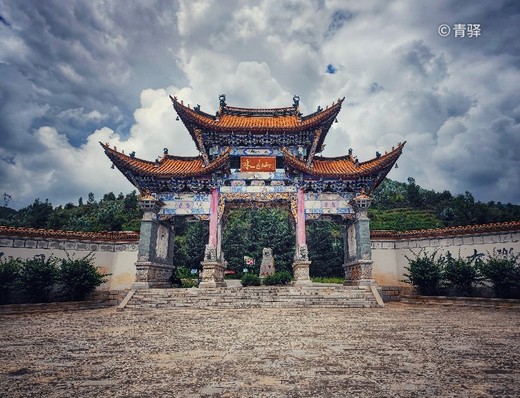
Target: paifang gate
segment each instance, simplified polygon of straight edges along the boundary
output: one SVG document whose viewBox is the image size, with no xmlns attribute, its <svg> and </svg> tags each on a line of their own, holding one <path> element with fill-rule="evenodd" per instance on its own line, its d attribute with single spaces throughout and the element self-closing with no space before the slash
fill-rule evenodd
<svg viewBox="0 0 520 398">
<path fill-rule="evenodd" d="M 370 195 L 386 176 L 402 153 L 404 142 L 385 154 L 376 153 L 375 159 L 360 162 L 350 148 L 345 156 L 330 158 L 316 155 L 323 151 L 325 138 L 340 111 L 344 99 L 339 99 L 330 106 L 305 116 L 300 112 L 299 97 L 294 95 L 292 106 L 272 109 L 255 109 L 227 106 L 225 95 L 221 95 L 219 108 L 215 115 L 202 112 L 199 105 L 193 108 L 172 96 L 173 107 L 189 132 L 199 152 L 199 157 L 171 156 L 165 147 L 163 155 L 154 161 L 138 159 L 133 152 L 128 155 L 107 144 L 100 143 L 109 159 L 140 192 L 140 203 L 144 211 L 141 228 L 134 288 L 167 287 L 173 268 L 174 220 L 176 216 L 187 216 L 209 221 L 209 237 L 202 264 L 201 288 L 225 286 L 224 273 L 225 263 L 221 245 L 223 215 L 227 204 L 239 202 L 288 203 L 296 226 L 296 247 L 293 265 L 295 284 L 308 284 L 310 264 L 305 235 L 305 221 L 335 218 L 345 222 L 345 284 L 364 285 L 373 283 L 369 221 L 367 214 L 371 201 Z"/>
</svg>

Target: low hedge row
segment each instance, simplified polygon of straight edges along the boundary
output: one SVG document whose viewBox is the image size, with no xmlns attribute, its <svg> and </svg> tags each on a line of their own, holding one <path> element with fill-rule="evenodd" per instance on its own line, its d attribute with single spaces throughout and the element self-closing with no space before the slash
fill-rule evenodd
<svg viewBox="0 0 520 398">
<path fill-rule="evenodd" d="M 410 265 L 404 268 L 408 271 L 403 282 L 412 284 L 421 295 L 436 295 L 442 287 L 454 288 L 458 296 L 472 296 L 477 285 L 491 285 L 497 298 L 515 298 L 520 297 L 520 255 L 504 248 L 485 255 L 476 252 L 472 255 L 464 258 L 460 256 L 454 257 L 449 251 L 444 254 L 439 255 L 437 251 L 430 253 L 423 249 L 412 258 L 406 257 Z"/>
<path fill-rule="evenodd" d="M 0 304 L 11 303 L 16 296 L 28 299 L 21 301 L 40 302 L 48 302 L 55 299 L 76 301 L 82 300 L 98 286 L 105 282 L 108 275 L 100 272 L 94 265 L 94 255 L 91 253 L 81 258 L 73 258 L 66 252 L 67 258 L 46 257 L 42 254 L 23 260 L 19 258 L 5 257 L 0 253 Z"/>
</svg>

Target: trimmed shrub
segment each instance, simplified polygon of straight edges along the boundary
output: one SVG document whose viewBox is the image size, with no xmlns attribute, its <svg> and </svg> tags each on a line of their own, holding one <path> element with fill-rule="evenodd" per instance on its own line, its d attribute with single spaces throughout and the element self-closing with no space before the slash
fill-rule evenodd
<svg viewBox="0 0 520 398">
<path fill-rule="evenodd" d="M 61 284 L 62 291 L 68 299 L 75 301 L 82 300 L 99 286 L 106 281 L 106 277 L 110 275 L 101 273 L 98 268 L 94 266 L 94 257 L 93 252 L 79 259 L 72 258 L 67 252 L 67 259 L 61 259 L 61 264 L 59 268 L 58 280 Z"/>
<path fill-rule="evenodd" d="M 343 284 L 344 282 L 344 278 L 336 277 L 311 277 L 312 282 L 317 283 L 324 283 L 339 284 Z"/>
<path fill-rule="evenodd" d="M 241 279 L 241 282 L 242 286 L 260 286 L 261 282 L 261 281 L 258 275 L 254 274 L 244 274 Z"/>
<path fill-rule="evenodd" d="M 442 275 L 444 280 L 450 285 L 454 286 L 458 294 L 464 297 L 471 296 L 473 292 L 473 288 L 475 284 L 480 282 L 481 279 L 478 267 L 472 263 L 479 263 L 481 260 L 476 257 L 472 257 L 466 260 L 460 257 L 460 252 L 458 258 L 454 258 L 448 250 L 445 258 L 446 260 Z"/>
<path fill-rule="evenodd" d="M 445 262 L 445 258 L 442 256 L 436 259 L 437 251 L 435 251 L 431 254 L 428 254 L 423 248 L 413 259 L 405 256 L 409 263 L 409 265 L 405 268 L 409 273 L 404 275 L 407 279 L 403 280 L 403 282 L 412 284 L 417 289 L 419 294 L 424 295 L 436 295 L 442 278 L 442 273 Z"/>
<path fill-rule="evenodd" d="M 10 302 L 11 298 L 10 296 L 13 291 L 14 290 L 19 278 L 20 269 L 23 262 L 18 258 L 9 257 L 7 258 L 2 258 L 4 253 L 0 253 L 0 304 L 6 304 Z"/>
<path fill-rule="evenodd" d="M 182 278 L 181 281 L 180 287 L 183 288 L 188 288 L 197 287 L 198 285 L 198 281 L 197 279 L 189 278 Z"/>
<path fill-rule="evenodd" d="M 488 252 L 488 257 L 486 260 L 479 263 L 479 268 L 480 272 L 484 278 L 492 283 L 496 296 L 502 298 L 508 298 L 512 297 L 512 288 L 520 288 L 520 254 L 504 249 L 500 250 L 494 250 L 491 256 Z"/>
<path fill-rule="evenodd" d="M 289 272 L 285 271 L 279 271 L 281 272 L 276 272 L 273 274 L 265 277 L 262 281 L 264 285 L 284 285 L 290 283 L 292 280 L 292 276 Z"/>
<path fill-rule="evenodd" d="M 53 287 L 58 278 L 58 259 L 51 255 L 46 259 L 44 254 L 34 256 L 32 259 L 26 259 L 23 263 L 20 269 L 20 281 L 24 290 L 33 302 L 49 302 L 53 292 Z"/>
</svg>

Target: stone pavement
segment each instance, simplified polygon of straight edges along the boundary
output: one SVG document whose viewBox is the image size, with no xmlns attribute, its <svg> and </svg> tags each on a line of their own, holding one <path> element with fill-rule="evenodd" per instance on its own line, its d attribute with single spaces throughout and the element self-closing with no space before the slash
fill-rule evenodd
<svg viewBox="0 0 520 398">
<path fill-rule="evenodd" d="M 0 317 L 0 397 L 426 397 L 520 397 L 520 314 L 519 310 L 464 307 L 416 306 L 397 303 L 374 309 L 261 309 L 117 311 L 113 308 L 72 312 L 6 316 Z"/>
</svg>

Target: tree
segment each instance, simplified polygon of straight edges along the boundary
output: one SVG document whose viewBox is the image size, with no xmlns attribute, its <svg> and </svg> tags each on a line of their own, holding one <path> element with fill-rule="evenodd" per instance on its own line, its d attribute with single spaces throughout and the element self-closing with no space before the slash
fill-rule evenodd
<svg viewBox="0 0 520 398">
<path fill-rule="evenodd" d="M 20 210 L 17 215 L 18 223 L 22 226 L 30 227 L 35 228 L 45 228 L 50 217 L 53 211 L 52 205 L 46 198 L 45 202 L 41 202 L 38 197 L 32 204 Z"/>
<path fill-rule="evenodd" d="M 315 277 L 344 277 L 343 262 L 344 262 L 343 227 L 334 222 L 316 221 L 309 224 L 306 229 L 307 233 L 307 241 L 311 263 L 310 272 L 310 276 Z"/>
</svg>

